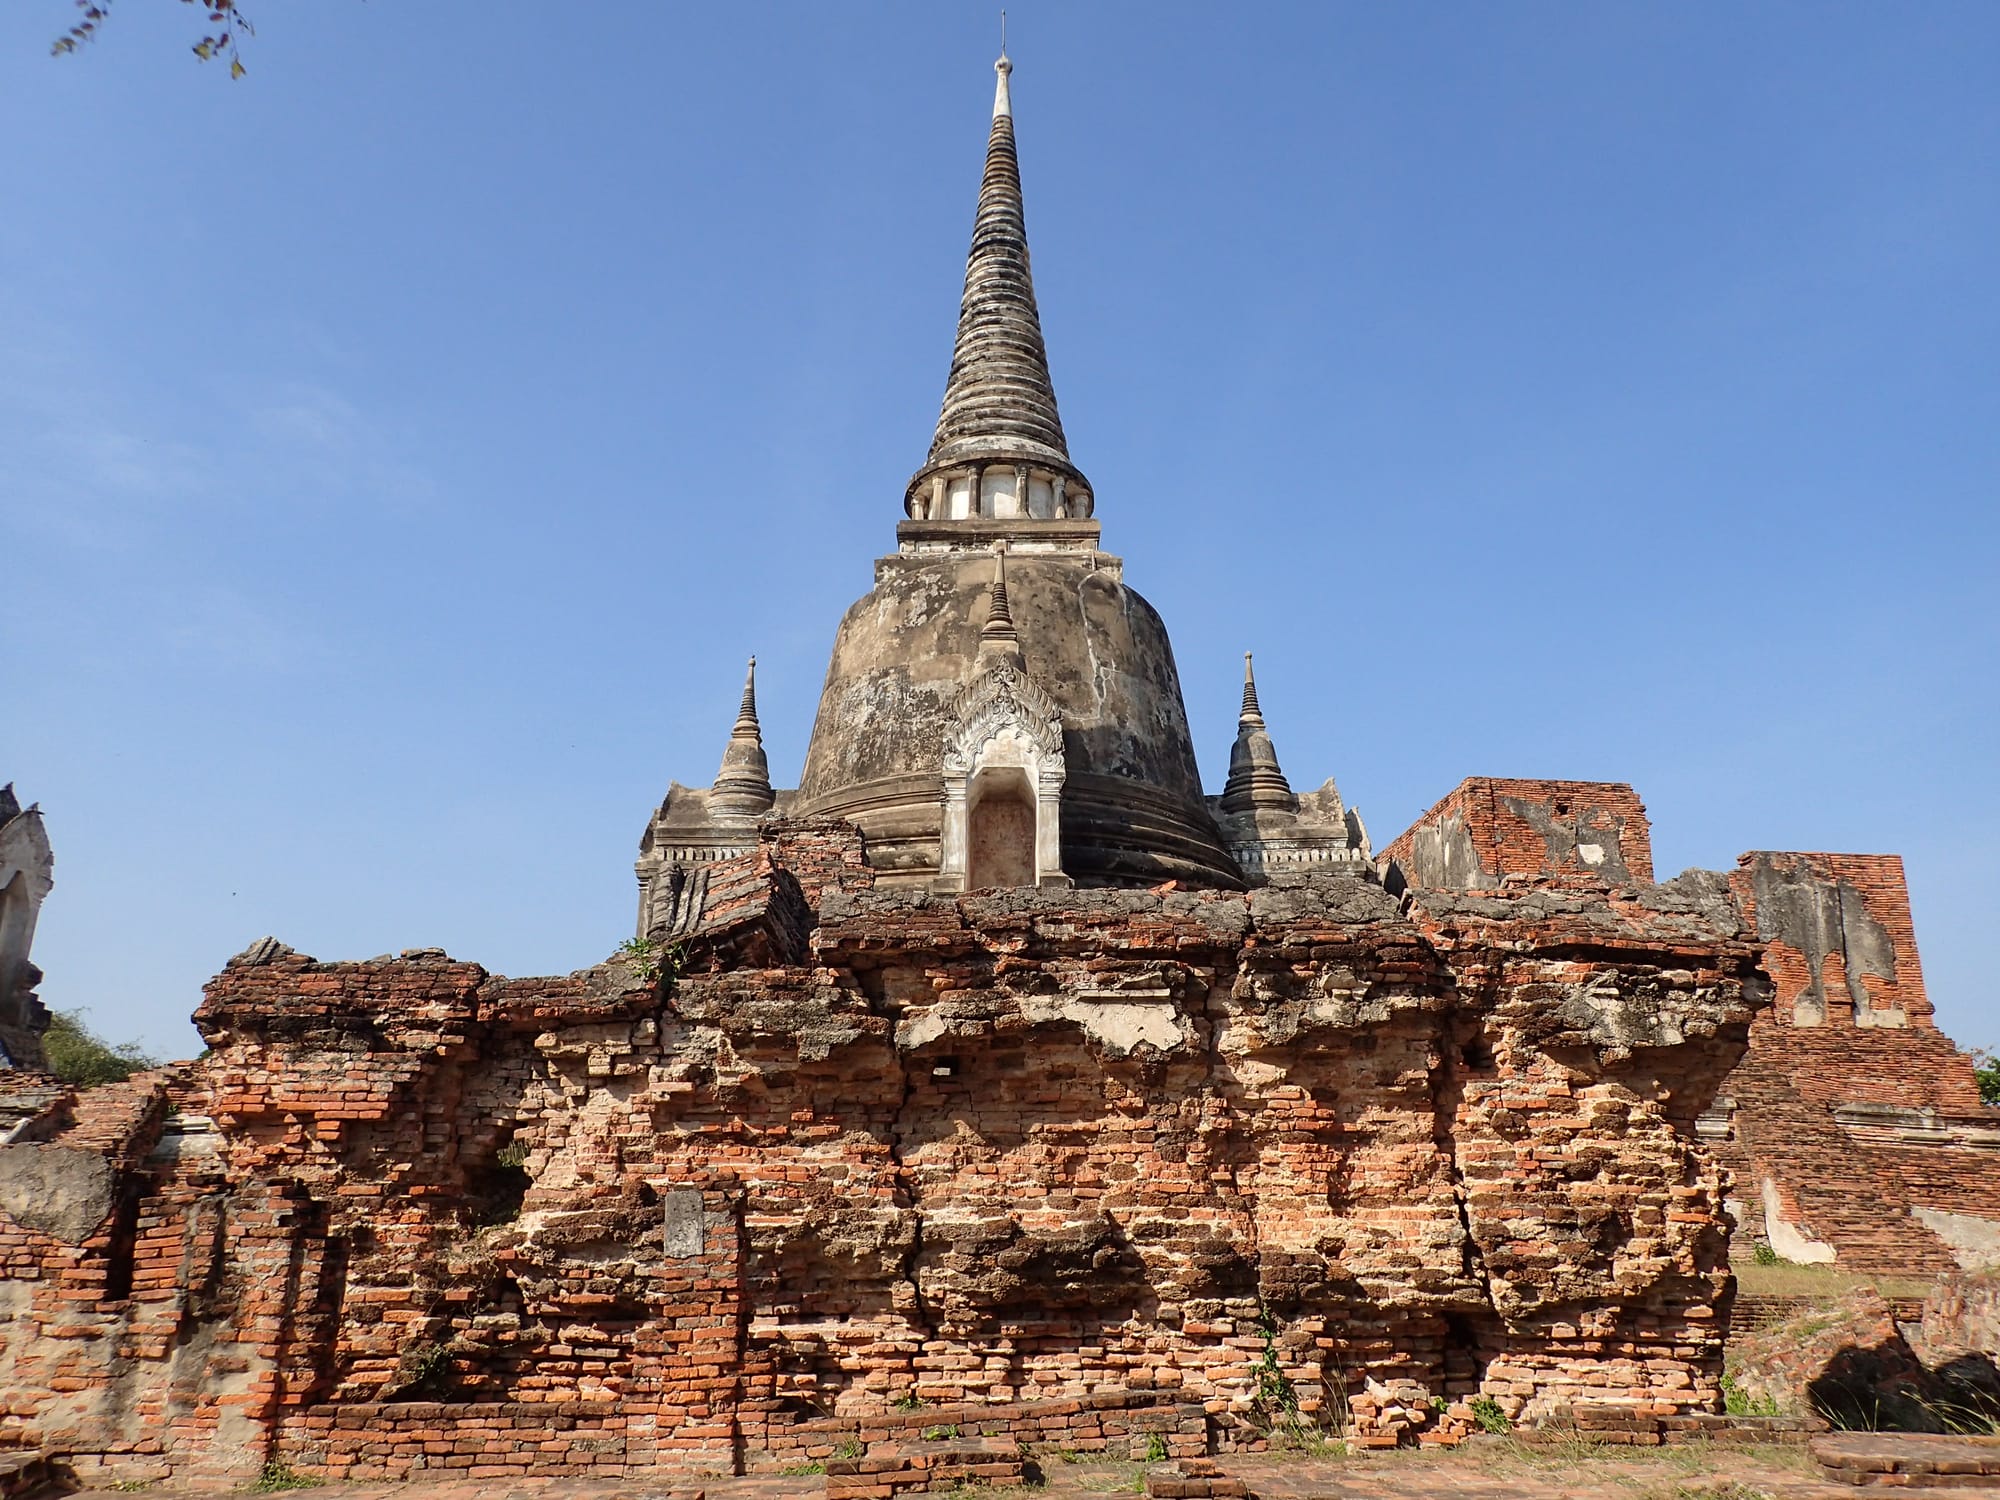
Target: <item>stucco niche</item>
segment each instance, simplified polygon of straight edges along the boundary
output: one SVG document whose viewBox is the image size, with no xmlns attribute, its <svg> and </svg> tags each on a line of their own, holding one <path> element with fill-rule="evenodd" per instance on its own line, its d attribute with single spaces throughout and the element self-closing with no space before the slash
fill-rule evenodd
<svg viewBox="0 0 2000 1500">
<path fill-rule="evenodd" d="M 1052 699 L 1012 660 L 1001 660 L 963 691 L 954 706 L 956 721 L 942 756 L 942 841 L 938 890 L 1021 886 L 1068 886 L 1061 864 L 1060 813 L 1065 770 L 1060 713 Z"/>
</svg>

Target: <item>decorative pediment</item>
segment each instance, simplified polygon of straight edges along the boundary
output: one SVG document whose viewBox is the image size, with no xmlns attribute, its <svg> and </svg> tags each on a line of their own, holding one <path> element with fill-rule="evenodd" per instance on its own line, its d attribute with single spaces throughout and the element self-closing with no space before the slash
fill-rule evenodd
<svg viewBox="0 0 2000 1500">
<path fill-rule="evenodd" d="M 1059 779 L 1064 770 L 1061 710 L 1050 695 L 1011 659 L 997 661 L 957 695 L 950 705 L 956 724 L 947 734 L 941 765 L 947 775 L 968 775 L 977 767 L 986 748 L 1012 730 L 1032 753 L 1038 769 Z"/>
</svg>

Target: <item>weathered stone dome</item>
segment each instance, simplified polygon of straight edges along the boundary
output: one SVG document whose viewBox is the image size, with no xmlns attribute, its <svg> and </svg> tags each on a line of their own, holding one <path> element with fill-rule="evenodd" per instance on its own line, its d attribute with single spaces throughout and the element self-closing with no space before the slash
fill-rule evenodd
<svg viewBox="0 0 2000 1500">
<path fill-rule="evenodd" d="M 1091 550 L 1034 555 L 1010 552 L 1005 581 L 1024 670 L 1060 711 L 1065 778 L 1061 807 L 1062 869 L 1081 885 L 1148 884 L 1176 878 L 1237 888 L 1242 882 L 1204 806 L 1176 667 L 1164 623 L 1149 603 L 1123 584 L 1116 559 Z M 995 566 L 990 554 L 967 550 L 888 557 L 879 562 L 877 587 L 848 610 L 838 629 L 798 796 L 798 814 L 847 816 L 865 830 L 869 861 L 883 879 L 925 880 L 939 870 L 941 829 L 940 766 L 957 721 L 955 702 L 983 670 L 980 643 Z"/>
</svg>

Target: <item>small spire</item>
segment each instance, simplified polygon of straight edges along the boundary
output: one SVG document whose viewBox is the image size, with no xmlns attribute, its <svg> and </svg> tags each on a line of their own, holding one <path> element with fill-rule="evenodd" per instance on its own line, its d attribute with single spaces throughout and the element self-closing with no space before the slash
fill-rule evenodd
<svg viewBox="0 0 2000 1500">
<path fill-rule="evenodd" d="M 738 716 L 734 729 L 735 734 L 748 733 L 754 737 L 762 738 L 757 715 L 755 693 L 755 675 L 756 659 L 753 654 L 749 659 Z"/>
<path fill-rule="evenodd" d="M 708 799 L 711 810 L 727 813 L 756 814 L 773 806 L 776 796 L 769 780 L 768 763 L 762 744 L 755 700 L 755 656 L 750 657 L 739 712 Z"/>
<path fill-rule="evenodd" d="M 1003 39 L 1003 51 L 994 65 L 997 76 L 993 116 L 995 120 L 1006 118 L 1011 121 L 1011 101 L 1009 87 L 1009 79 L 1013 66 L 1005 53 Z"/>
<path fill-rule="evenodd" d="M 1016 656 L 1020 654 L 1019 641 L 1012 616 L 1005 575 L 1005 545 L 1003 541 L 994 543 L 995 565 L 993 580 L 989 588 L 987 617 L 980 631 L 980 655 L 1004 654 Z"/>
<path fill-rule="evenodd" d="M 1229 776 L 1219 804 L 1225 813 L 1244 813 L 1262 811 L 1296 811 L 1299 802 L 1281 768 L 1257 699 L 1251 655 L 1246 652 L 1244 689 L 1237 737 L 1232 748 Z"/>
<path fill-rule="evenodd" d="M 1239 726 L 1252 726 L 1263 728 L 1264 722 L 1256 691 L 1251 653 L 1245 652 L 1244 684 L 1241 709 L 1239 719 Z"/>
</svg>

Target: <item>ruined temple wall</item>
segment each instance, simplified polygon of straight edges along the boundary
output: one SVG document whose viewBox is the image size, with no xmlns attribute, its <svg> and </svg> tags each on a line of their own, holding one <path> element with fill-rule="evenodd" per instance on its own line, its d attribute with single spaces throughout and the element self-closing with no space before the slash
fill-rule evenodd
<svg viewBox="0 0 2000 1500">
<path fill-rule="evenodd" d="M 1743 855 L 1729 878 L 1733 894 L 1763 946 L 1763 966 L 1773 980 L 1774 1004 L 1753 1026 L 1751 1048 L 1721 1089 L 1729 1135 L 1716 1148 L 1737 1175 L 1737 1208 L 1746 1227 L 1791 1259 L 1830 1261 L 1870 1273 L 1919 1274 L 1940 1272 L 2000 1248 L 2000 1118 L 1982 1106 L 1971 1060 L 1936 1028 L 1922 973 L 1901 860 L 1897 856 L 1759 852 Z"/>
<path fill-rule="evenodd" d="M 210 1141 L 182 1128 L 186 1105 L 201 1098 L 186 1067 L 54 1098 L 0 1161 L 0 1360 L 0 1441 L 75 1456 L 75 1469 L 87 1475 L 100 1455 L 117 1455 L 140 1478 L 172 1472 L 214 1478 L 255 1474 L 259 1442 L 280 1391 L 276 1358 L 296 1328 L 283 1303 L 299 1282 L 289 1202 L 278 1184 L 227 1183 Z"/>
<path fill-rule="evenodd" d="M 1731 1207 L 1736 1223 L 1792 1260 L 1831 1261 L 1874 1273 L 1930 1273 L 2000 1251 L 2000 1120 L 1980 1103 L 1971 1061 L 1937 1030 L 1924 985 L 1901 861 L 1895 856 L 1763 852 L 1744 855 L 1727 880 L 1743 930 L 1757 943 L 1774 1002 L 1753 1024 L 1750 1049 L 1719 1091 L 1720 1107 L 1697 1127 L 1734 1180 Z M 1635 888 L 1652 875 L 1643 810 L 1628 786 L 1473 779 L 1462 784 L 1382 852 L 1381 863 L 1392 886 L 1406 882 L 1422 901 L 1435 892 L 1570 887 L 1580 878 L 1585 841 L 1599 846 L 1595 869 L 1605 878 L 1610 848 Z"/>
<path fill-rule="evenodd" d="M 1763 851 L 1741 855 L 1730 882 L 1746 917 L 1766 943 L 1766 967 L 1775 982 L 1773 1022 L 1802 1028 L 1824 1026 L 1935 1031 L 1932 1006 L 1925 991 L 1901 857 L 1897 856 Z M 1969 1101 L 1978 1104 L 1976 1086 Z"/>
<path fill-rule="evenodd" d="M 1415 895 L 1408 910 L 1452 969 L 1459 994 L 1456 1156 L 1467 1224 L 1493 1307 L 1506 1317 L 1484 1379 L 1488 1392 L 1536 1393 L 1523 1409 L 1532 1414 L 1569 1402 L 1665 1400 L 1700 1406 L 1716 1397 L 1730 1294 L 1723 1174 L 1689 1127 L 1739 1056 L 1743 1033 L 1761 1001 L 1753 946 L 1735 939 L 1719 881 L 1639 894 L 1603 892 L 1594 900 L 1544 891 Z M 1605 1284 L 1630 1293 L 1607 1302 Z M 1575 1067 L 1583 1053 L 1595 1058 L 1594 1069 Z"/>
<path fill-rule="evenodd" d="M 1467 778 L 1376 856 L 1380 869 L 1398 868 L 1409 885 L 1445 889 L 1488 888 L 1510 876 L 1529 878 L 1570 874 L 1597 876 L 1613 883 L 1650 883 L 1653 878 L 1650 827 L 1644 806 L 1630 785 L 1541 779 Z"/>
<path fill-rule="evenodd" d="M 249 1475 L 270 1455 L 332 1476 L 385 1477 L 428 1465 L 483 1475 L 770 1466 L 812 1457 L 910 1401 L 941 1412 L 967 1403 L 1091 1443 L 1152 1430 L 1179 1444 L 1257 1445 L 1273 1421 L 1344 1422 L 1364 1442 L 1450 1439 L 1469 1429 L 1478 1393 L 1529 1421 L 1581 1398 L 1676 1412 L 1714 1408 L 1724 1292 L 1719 1179 L 1680 1125 L 1731 1063 L 1756 1000 L 1749 953 L 1694 906 L 1658 911 L 1602 894 L 1401 916 L 1376 886 L 1321 877 L 1252 893 L 982 893 L 944 900 L 870 892 L 830 855 L 809 953 L 756 967 L 796 938 L 780 861 L 658 972 L 636 957 L 554 980 L 499 980 L 431 951 L 365 964 L 320 964 L 272 944 L 239 958 L 212 985 L 199 1018 L 214 1052 L 175 1086 L 182 1127 L 129 1164 L 145 1299 L 97 1281 L 69 1285 L 89 1340 L 35 1322 L 0 1373 L 14 1434 L 135 1473 Z M 21 1266 L 29 1297 L 55 1298 L 59 1282 Z M 1105 1391 L 1124 1404 L 1063 1427 Z M 47 1380 L 53 1359 L 70 1359 L 68 1395 Z"/>
</svg>

